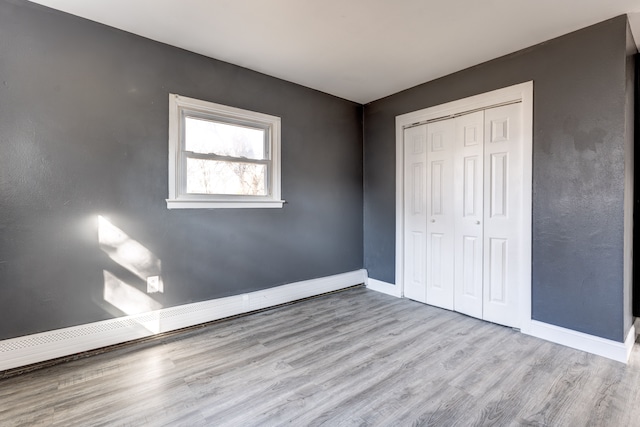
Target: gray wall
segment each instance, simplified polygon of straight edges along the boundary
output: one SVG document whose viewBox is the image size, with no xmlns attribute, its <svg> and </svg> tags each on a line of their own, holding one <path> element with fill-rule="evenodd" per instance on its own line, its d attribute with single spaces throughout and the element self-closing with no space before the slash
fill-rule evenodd
<svg viewBox="0 0 640 427">
<path fill-rule="evenodd" d="M 623 273 L 625 99 L 626 17 L 622 16 L 588 28 L 413 88 L 365 105 L 365 143 L 364 258 L 370 277 L 391 283 L 395 282 L 395 116 L 534 79 L 533 204 L 533 232 L 532 311 L 534 319 L 621 342 L 625 334 Z"/>
<path fill-rule="evenodd" d="M 626 36 L 626 72 L 625 123 L 625 178 L 624 213 L 624 331 L 628 331 L 631 327 L 634 319 L 632 306 L 633 270 L 634 192 L 634 184 L 635 174 L 634 169 L 635 163 L 634 159 L 635 153 L 635 132 L 635 56 L 637 52 L 636 44 L 628 22 L 627 21 Z"/>
<path fill-rule="evenodd" d="M 164 307 L 258 290 L 286 283 L 362 269 L 362 106 L 316 91 L 19 0 L 0 0 L 0 339 L 106 319 L 124 314 L 103 299 L 104 270 L 137 288 L 145 290 L 145 283 L 108 257 L 98 246 L 97 215 L 102 215 L 160 259 L 166 292 L 153 297 Z M 167 210 L 168 93 L 175 93 L 282 117 L 282 194 L 287 203 L 283 209 Z"/>
</svg>

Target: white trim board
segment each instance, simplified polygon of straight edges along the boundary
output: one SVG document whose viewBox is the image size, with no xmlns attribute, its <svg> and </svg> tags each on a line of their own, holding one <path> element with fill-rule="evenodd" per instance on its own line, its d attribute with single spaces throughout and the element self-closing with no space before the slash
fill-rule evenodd
<svg viewBox="0 0 640 427">
<path fill-rule="evenodd" d="M 249 293 L 162 309 L 136 315 L 129 316 L 4 340 L 0 341 L 0 371 L 7 370 L 126 342 L 233 316 L 335 291 L 367 282 L 366 270 L 357 270 L 351 272 L 315 279 L 298 282 Z"/>
<path fill-rule="evenodd" d="M 539 338 L 569 347 L 618 361 L 627 364 L 636 339 L 636 333 L 635 326 L 632 326 L 628 334 L 624 343 L 610 340 L 541 322 L 532 320 L 530 325 L 530 329 L 526 334 Z"/>
<path fill-rule="evenodd" d="M 368 289 L 396 297 L 401 297 L 399 286 L 375 279 L 369 278 L 367 280 L 366 286 Z"/>
</svg>

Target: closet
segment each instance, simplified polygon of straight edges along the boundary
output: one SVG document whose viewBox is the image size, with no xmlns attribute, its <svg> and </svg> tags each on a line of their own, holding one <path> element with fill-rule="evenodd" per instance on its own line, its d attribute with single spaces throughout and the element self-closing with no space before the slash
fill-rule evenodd
<svg viewBox="0 0 640 427">
<path fill-rule="evenodd" d="M 517 327 L 519 323 L 520 280 L 526 260 L 523 244 L 530 239 L 523 224 L 527 224 L 522 208 L 524 200 L 523 177 L 525 169 L 523 151 L 522 102 L 514 102 L 483 109 L 477 109 L 403 127 L 403 204 L 403 252 L 404 296 L 419 301 L 504 325 Z"/>
</svg>

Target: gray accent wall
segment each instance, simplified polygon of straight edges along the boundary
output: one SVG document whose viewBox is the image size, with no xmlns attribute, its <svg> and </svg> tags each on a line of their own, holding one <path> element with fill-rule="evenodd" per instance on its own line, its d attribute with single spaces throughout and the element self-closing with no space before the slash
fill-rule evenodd
<svg viewBox="0 0 640 427">
<path fill-rule="evenodd" d="M 370 277 L 390 283 L 395 283 L 395 116 L 531 80 L 534 80 L 532 303 L 532 316 L 536 320 L 617 341 L 623 341 L 631 320 L 628 310 L 629 289 L 624 286 L 625 160 L 625 105 L 627 85 L 626 15 L 602 23 L 424 84 L 366 105 L 364 112 L 365 131 L 364 171 L 364 261 Z"/>
<path fill-rule="evenodd" d="M 21 0 L 0 0 L 0 339 L 3 339 L 122 316 L 125 312 L 104 299 L 105 276 L 145 293 L 146 283 L 128 268 L 106 255 L 112 249 L 99 246 L 98 215 L 104 216 L 136 249 L 151 255 L 164 283 L 164 293 L 151 296 L 162 307 L 207 300 L 340 273 L 362 268 L 362 106 L 278 79 L 166 45 Z M 167 210 L 165 200 L 168 195 L 168 98 L 169 92 L 273 115 L 282 118 L 282 194 L 287 203 L 282 209 Z"/>
<path fill-rule="evenodd" d="M 634 210 L 635 148 L 635 76 L 636 72 L 635 65 L 635 57 L 637 53 L 636 44 L 628 21 L 626 27 L 626 71 L 625 123 L 625 166 L 624 223 L 624 331 L 629 331 L 634 321 L 632 296 L 633 286 L 633 244 L 634 222 Z"/>
</svg>

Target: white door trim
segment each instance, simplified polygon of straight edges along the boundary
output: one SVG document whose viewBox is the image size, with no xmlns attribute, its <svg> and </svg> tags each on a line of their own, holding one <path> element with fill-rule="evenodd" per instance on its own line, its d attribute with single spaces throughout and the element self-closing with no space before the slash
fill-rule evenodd
<svg viewBox="0 0 640 427">
<path fill-rule="evenodd" d="M 532 168 L 533 114 L 533 81 L 527 82 L 458 100 L 413 112 L 400 115 L 396 117 L 396 275 L 395 282 L 399 287 L 400 295 L 404 295 L 404 280 L 403 276 L 404 258 L 404 154 L 403 129 L 413 124 L 479 109 L 487 108 L 504 103 L 522 101 L 523 157 L 524 166 L 522 185 L 522 212 L 525 217 L 521 251 L 524 262 L 520 284 L 520 330 L 525 333 L 529 333 L 531 329 L 531 267 Z"/>
</svg>

